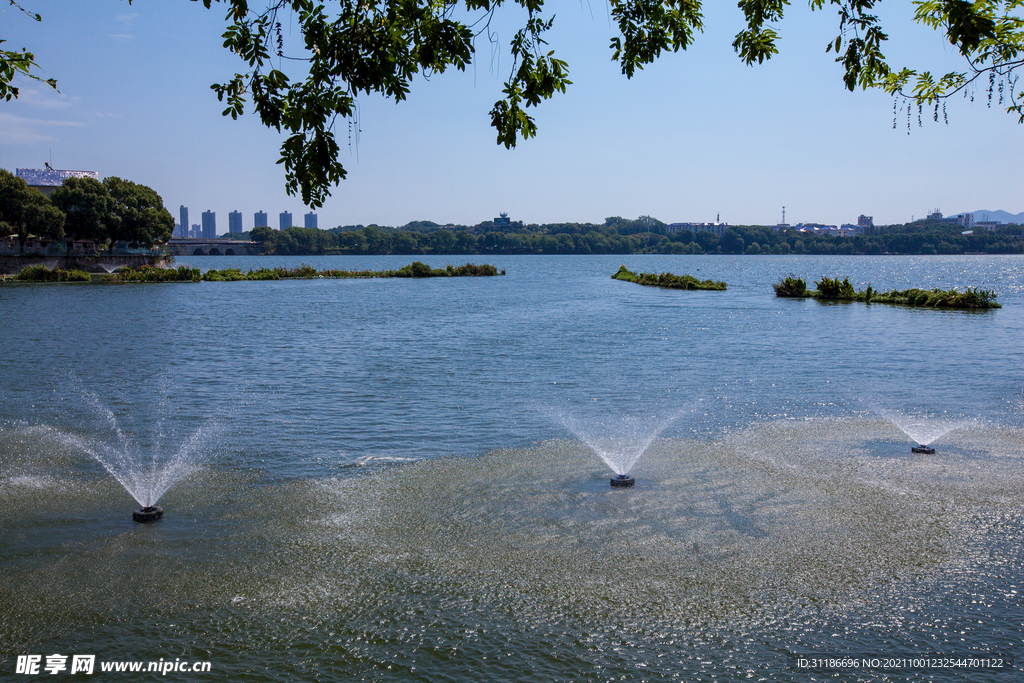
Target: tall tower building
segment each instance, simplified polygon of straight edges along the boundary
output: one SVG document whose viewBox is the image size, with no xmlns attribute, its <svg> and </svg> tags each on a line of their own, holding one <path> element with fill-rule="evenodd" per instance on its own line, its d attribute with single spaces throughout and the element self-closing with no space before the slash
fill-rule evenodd
<svg viewBox="0 0 1024 683">
<path fill-rule="evenodd" d="M 279 216 L 279 230 L 285 230 L 290 227 L 292 227 L 292 214 L 289 212 L 282 212 Z"/>
<path fill-rule="evenodd" d="M 239 233 L 243 232 L 242 225 L 242 215 L 238 210 L 229 213 L 229 233 Z"/>
<path fill-rule="evenodd" d="M 313 212 L 310 212 L 304 215 L 304 228 L 318 228 L 318 223 L 317 214 Z"/>
<path fill-rule="evenodd" d="M 180 207 L 180 225 L 178 237 L 189 237 L 189 231 L 188 208 L 182 204 Z"/>
<path fill-rule="evenodd" d="M 216 223 L 215 212 L 208 210 L 202 213 L 202 239 L 216 239 Z"/>
<path fill-rule="evenodd" d="M 266 212 L 262 211 L 257 211 L 254 215 L 254 227 L 268 227 L 268 217 Z"/>
</svg>

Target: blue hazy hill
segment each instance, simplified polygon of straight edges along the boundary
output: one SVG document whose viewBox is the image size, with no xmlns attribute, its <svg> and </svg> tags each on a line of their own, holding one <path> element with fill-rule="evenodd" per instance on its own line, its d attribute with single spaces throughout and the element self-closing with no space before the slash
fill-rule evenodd
<svg viewBox="0 0 1024 683">
<path fill-rule="evenodd" d="M 1024 224 L 1024 212 L 1014 214 L 1001 210 L 990 211 L 988 210 L 976 210 L 973 212 L 975 221 L 999 221 L 1003 223 L 1011 223 Z"/>
</svg>

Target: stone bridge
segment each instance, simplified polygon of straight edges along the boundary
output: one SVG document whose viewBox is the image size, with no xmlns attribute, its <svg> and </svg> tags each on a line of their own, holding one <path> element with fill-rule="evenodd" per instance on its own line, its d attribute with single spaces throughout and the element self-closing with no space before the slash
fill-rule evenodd
<svg viewBox="0 0 1024 683">
<path fill-rule="evenodd" d="M 225 255 L 256 255 L 261 253 L 262 247 L 259 243 L 243 240 L 219 239 L 184 238 L 172 238 L 167 244 L 173 254 L 179 256 L 206 255 L 214 256 Z"/>
</svg>

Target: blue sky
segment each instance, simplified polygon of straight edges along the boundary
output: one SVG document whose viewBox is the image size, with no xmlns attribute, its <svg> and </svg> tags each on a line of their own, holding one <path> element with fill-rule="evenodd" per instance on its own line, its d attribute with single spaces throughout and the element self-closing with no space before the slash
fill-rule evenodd
<svg viewBox="0 0 1024 683">
<path fill-rule="evenodd" d="M 793 5 L 781 27 L 780 55 L 762 65 L 746 67 L 730 47 L 743 18 L 733 2 L 706 4 L 704 32 L 689 51 L 668 55 L 627 80 L 610 60 L 609 39 L 614 33 L 605 3 L 548 3 L 556 19 L 549 43 L 568 62 L 574 86 L 534 111 L 540 134 L 511 151 L 497 145 L 488 114 L 512 65 L 506 49 L 492 62 L 486 40 L 479 40 L 476 67 L 416 81 L 405 103 L 361 96 L 358 139 L 350 146 L 347 123 L 338 124 L 342 158 L 349 174 L 318 213 L 320 228 L 351 224 L 402 225 L 414 219 L 471 225 L 504 212 L 523 222 L 602 221 L 605 217 L 650 215 L 666 222 L 720 220 L 734 224 L 775 224 L 785 205 L 787 222 L 848 223 L 867 213 L 879 224 L 906 222 L 939 207 L 945 214 L 978 210 L 1024 211 L 1024 127 L 998 107 L 987 108 L 981 91 L 973 104 L 958 98 L 948 104 L 949 125 L 913 119 L 908 136 L 905 113 L 893 128 L 893 100 L 882 93 L 844 90 L 839 66 L 823 50 L 838 26 L 834 13 Z M 38 25 L 9 6 L 0 9 L 5 48 L 29 48 L 61 92 L 23 80 L 20 100 L 0 103 L 0 168 L 39 167 L 52 158 L 53 166 L 127 178 L 154 187 L 176 219 L 179 205 L 188 205 L 192 224 L 205 209 L 217 212 L 218 232 L 226 232 L 229 211 L 242 211 L 244 229 L 251 229 L 254 211 L 266 210 L 275 226 L 278 212 L 291 211 L 298 223 L 308 209 L 284 191 L 283 167 L 276 164 L 281 136 L 262 127 L 252 113 L 237 121 L 225 118 L 209 84 L 227 80 L 244 65 L 221 46 L 225 9 L 182 0 L 91 1 L 24 0 L 23 6 L 44 16 Z M 884 51 L 892 62 L 943 71 L 959 64 L 939 35 L 911 23 L 911 3 L 893 3 L 881 12 L 892 40 Z M 506 44 L 520 18 L 514 10 L 502 13 L 497 33 Z M 285 22 L 285 35 L 298 39 L 298 29 Z"/>
</svg>

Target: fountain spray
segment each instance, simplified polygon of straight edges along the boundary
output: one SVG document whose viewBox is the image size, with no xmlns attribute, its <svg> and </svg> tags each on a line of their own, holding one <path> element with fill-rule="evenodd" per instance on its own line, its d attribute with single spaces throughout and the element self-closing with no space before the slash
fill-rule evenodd
<svg viewBox="0 0 1024 683">
<path fill-rule="evenodd" d="M 183 437 L 161 417 L 152 427 L 149 434 L 131 419 L 130 413 L 119 416 L 95 393 L 85 388 L 77 378 L 71 377 L 70 388 L 81 397 L 77 423 L 85 426 L 91 434 L 87 436 L 64 434 L 63 439 L 70 446 L 90 456 L 114 477 L 141 507 L 132 511 L 132 520 L 137 523 L 152 523 L 162 518 L 165 510 L 156 503 L 170 487 L 195 472 L 220 428 L 220 423 L 211 418 Z M 160 397 L 158 412 L 162 415 L 167 413 L 168 396 Z M 128 418 L 128 428 L 122 428 L 121 419 Z"/>
<path fill-rule="evenodd" d="M 965 421 L 938 417 L 911 416 L 892 410 L 876 409 L 877 413 L 889 420 L 917 444 L 910 447 L 913 454 L 935 454 L 935 448 L 930 444 L 947 433 L 965 426 Z"/>
<path fill-rule="evenodd" d="M 580 439 L 612 469 L 616 476 L 609 480 L 612 488 L 627 488 L 635 486 L 635 479 L 628 475 L 630 471 L 651 444 L 681 413 L 677 413 L 668 417 L 658 416 L 617 416 L 585 420 L 563 413 L 558 416 L 561 424 Z"/>
</svg>

